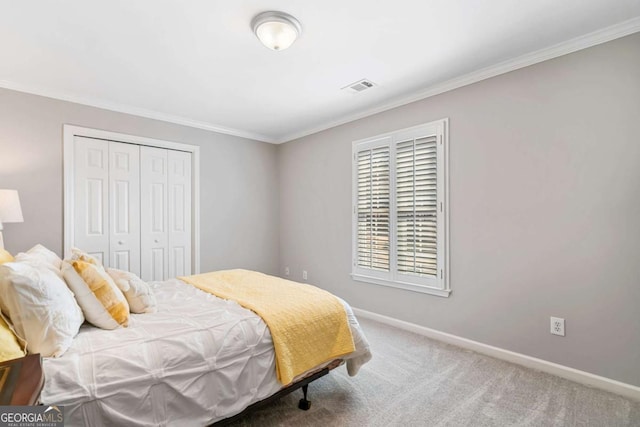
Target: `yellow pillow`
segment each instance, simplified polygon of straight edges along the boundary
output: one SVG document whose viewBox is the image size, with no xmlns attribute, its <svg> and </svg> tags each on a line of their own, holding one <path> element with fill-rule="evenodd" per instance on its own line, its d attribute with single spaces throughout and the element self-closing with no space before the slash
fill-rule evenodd
<svg viewBox="0 0 640 427">
<path fill-rule="evenodd" d="M 3 249 L 0 249 L 0 265 L 8 262 L 12 262 L 14 261 L 14 257 L 7 251 Z"/>
<path fill-rule="evenodd" d="M 0 316 L 0 362 L 14 359 L 26 356 L 26 354 L 18 339 L 2 316 Z"/>
<path fill-rule="evenodd" d="M 76 299 L 82 310 L 87 321 L 98 327 L 105 329 L 114 329 L 120 326 L 127 327 L 129 319 L 129 306 L 123 294 L 102 266 L 79 260 L 69 261 L 64 261 L 62 271 L 68 286 L 75 295 Z"/>
</svg>

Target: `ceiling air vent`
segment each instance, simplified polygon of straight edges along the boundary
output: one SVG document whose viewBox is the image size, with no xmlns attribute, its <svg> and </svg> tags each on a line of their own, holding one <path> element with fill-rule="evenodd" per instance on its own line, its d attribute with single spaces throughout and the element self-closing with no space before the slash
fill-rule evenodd
<svg viewBox="0 0 640 427">
<path fill-rule="evenodd" d="M 345 90 L 351 93 L 358 93 L 374 87 L 375 85 L 374 83 L 366 79 L 361 80 L 346 86 L 341 89 Z"/>
</svg>

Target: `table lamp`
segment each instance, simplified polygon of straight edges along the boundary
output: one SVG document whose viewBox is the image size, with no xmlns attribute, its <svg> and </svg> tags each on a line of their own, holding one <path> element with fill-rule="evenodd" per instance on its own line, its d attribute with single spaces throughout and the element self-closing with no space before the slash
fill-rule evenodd
<svg viewBox="0 0 640 427">
<path fill-rule="evenodd" d="M 23 217 L 18 194 L 17 190 L 0 189 L 0 249 L 4 249 L 4 244 L 2 235 L 3 223 L 19 223 L 23 222 Z"/>
</svg>

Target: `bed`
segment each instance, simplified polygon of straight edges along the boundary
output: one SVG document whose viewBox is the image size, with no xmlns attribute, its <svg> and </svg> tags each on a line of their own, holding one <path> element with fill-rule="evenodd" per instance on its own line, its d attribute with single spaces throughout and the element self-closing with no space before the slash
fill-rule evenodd
<svg viewBox="0 0 640 427">
<path fill-rule="evenodd" d="M 84 324 L 63 357 L 45 358 L 43 364 L 46 379 L 41 398 L 43 405 L 64 405 L 66 425 L 110 426 L 115 425 L 167 426 L 176 425 L 209 425 L 239 414 L 248 407 L 280 392 L 284 387 L 276 378 L 274 349 L 269 329 L 259 316 L 234 302 L 215 297 L 177 279 L 150 284 L 157 299 L 157 313 L 131 315 L 129 327 L 113 330 L 105 330 Z M 356 351 L 341 357 L 350 375 L 355 375 L 361 366 L 371 358 L 368 344 L 350 307 L 343 300 Z M 294 378 L 294 383 L 317 372 L 326 365 L 337 366 L 341 361 L 329 361 Z"/>
</svg>

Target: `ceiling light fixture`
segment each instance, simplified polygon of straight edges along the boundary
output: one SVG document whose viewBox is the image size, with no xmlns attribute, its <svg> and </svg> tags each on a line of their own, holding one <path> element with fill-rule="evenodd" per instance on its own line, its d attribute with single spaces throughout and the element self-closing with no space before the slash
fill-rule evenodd
<svg viewBox="0 0 640 427">
<path fill-rule="evenodd" d="M 302 28 L 299 21 L 295 18 L 287 13 L 275 11 L 269 11 L 258 14 L 254 17 L 251 23 L 254 32 L 259 40 L 268 48 L 276 51 L 286 49 L 291 46 L 296 39 L 302 34 Z"/>
</svg>

